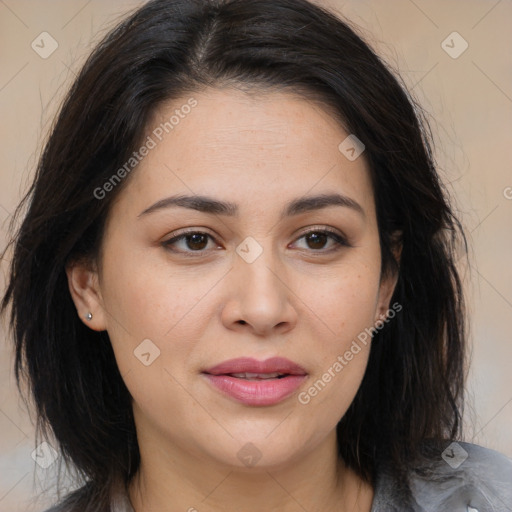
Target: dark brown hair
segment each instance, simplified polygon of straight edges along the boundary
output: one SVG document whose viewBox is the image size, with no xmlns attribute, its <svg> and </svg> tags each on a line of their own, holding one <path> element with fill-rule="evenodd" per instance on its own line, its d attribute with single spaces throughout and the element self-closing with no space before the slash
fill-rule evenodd
<svg viewBox="0 0 512 512">
<path fill-rule="evenodd" d="M 397 78 L 347 22 L 305 0 L 150 0 L 106 36 L 88 59 L 66 97 L 41 156 L 32 186 L 17 210 L 18 217 L 24 205 L 29 206 L 12 244 L 14 249 L 10 278 L 2 305 L 3 311 L 11 304 L 11 321 L 16 351 L 16 378 L 27 378 L 38 415 L 38 432 L 55 434 L 65 460 L 73 464 L 87 483 L 80 510 L 103 510 L 115 481 L 130 482 L 140 462 L 129 393 L 119 373 L 107 332 L 93 332 L 78 319 L 68 288 L 65 266 L 77 258 L 98 258 L 106 216 L 129 177 L 100 199 L 94 194 L 127 160 L 143 139 L 151 116 L 162 103 L 210 87 L 228 86 L 266 90 L 287 90 L 322 102 L 332 115 L 342 120 L 345 128 L 363 142 L 373 184 L 382 255 L 382 271 L 399 273 L 392 301 L 401 304 L 402 311 L 374 335 L 367 371 L 352 404 L 338 425 L 339 454 L 362 478 L 373 482 L 380 460 L 387 459 L 399 474 L 418 454 L 422 439 L 454 439 L 460 436 L 464 381 L 465 323 L 461 286 L 454 259 L 454 240 L 463 234 L 438 177 L 431 149 L 430 129 L 424 115 Z M 392 255 L 396 244 L 402 244 L 400 267 Z"/>
</svg>

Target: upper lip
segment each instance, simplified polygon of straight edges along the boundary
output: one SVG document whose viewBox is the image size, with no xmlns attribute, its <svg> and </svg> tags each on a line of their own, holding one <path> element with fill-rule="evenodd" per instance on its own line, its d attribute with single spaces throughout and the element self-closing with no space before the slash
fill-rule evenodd
<svg viewBox="0 0 512 512">
<path fill-rule="evenodd" d="M 279 357 L 274 357 L 261 361 L 251 358 L 239 358 L 228 360 L 209 368 L 203 372 L 213 375 L 222 375 L 238 373 L 255 373 L 260 374 L 271 373 L 275 373 L 295 375 L 307 375 L 306 371 L 299 365 L 285 358 Z"/>
</svg>

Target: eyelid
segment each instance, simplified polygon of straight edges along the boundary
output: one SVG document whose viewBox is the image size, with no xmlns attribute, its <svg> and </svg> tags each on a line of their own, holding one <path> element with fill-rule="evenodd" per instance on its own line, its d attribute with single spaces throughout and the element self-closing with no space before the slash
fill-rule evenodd
<svg viewBox="0 0 512 512">
<path fill-rule="evenodd" d="M 215 239 L 216 235 L 212 234 L 207 228 L 197 228 L 191 227 L 193 228 L 186 228 L 180 229 L 172 233 L 172 237 L 167 240 L 166 240 L 162 243 L 168 242 L 179 237 L 184 235 L 200 233 L 201 234 L 205 234 L 209 235 L 212 239 Z"/>
<path fill-rule="evenodd" d="M 215 244 L 219 245 L 214 235 L 210 233 L 207 229 L 203 228 L 184 228 L 173 233 L 171 238 L 164 240 L 160 243 L 166 250 L 187 256 L 192 257 L 198 257 L 202 256 L 208 252 L 211 252 L 206 250 L 200 251 L 183 251 L 175 250 L 171 248 L 171 243 L 175 243 L 179 241 L 188 235 L 197 234 L 202 234 L 206 235 L 213 240 Z"/>
<path fill-rule="evenodd" d="M 296 236 L 292 244 L 311 233 L 323 233 L 329 235 L 336 245 L 335 247 L 327 250 L 321 249 L 317 250 L 309 249 L 310 252 L 319 256 L 329 254 L 338 250 L 342 247 L 352 247 L 346 236 L 337 229 L 323 225 L 313 225 L 302 229 Z M 211 234 L 206 228 L 184 228 L 173 233 L 172 237 L 160 243 L 166 249 L 173 252 L 187 256 L 194 257 L 201 257 L 212 250 L 190 251 L 184 251 L 174 250 L 170 248 L 171 244 L 179 241 L 188 235 L 197 234 L 203 234 L 208 236 L 215 243 L 219 245 L 215 235 Z"/>
<path fill-rule="evenodd" d="M 333 248 L 325 250 L 325 249 L 316 250 L 310 249 L 304 249 L 302 250 L 307 251 L 313 255 L 319 257 L 337 252 L 344 247 L 352 247 L 352 245 L 349 241 L 348 237 L 338 230 L 329 226 L 316 225 L 310 226 L 299 232 L 295 239 L 294 243 L 310 233 L 321 233 L 326 234 L 334 241 L 335 245 Z"/>
<path fill-rule="evenodd" d="M 299 238 L 312 232 L 324 232 L 335 235 L 340 238 L 347 242 L 347 238 L 340 230 L 333 228 L 329 226 L 321 225 L 314 225 L 301 229 L 295 237 Z"/>
</svg>

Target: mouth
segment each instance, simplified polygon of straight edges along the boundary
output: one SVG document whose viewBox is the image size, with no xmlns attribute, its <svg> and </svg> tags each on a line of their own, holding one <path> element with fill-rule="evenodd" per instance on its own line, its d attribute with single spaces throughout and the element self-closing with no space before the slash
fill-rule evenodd
<svg viewBox="0 0 512 512">
<path fill-rule="evenodd" d="M 247 405 L 254 406 L 265 406 L 274 405 L 284 400 L 292 395 L 307 377 L 306 371 L 299 365 L 285 358 L 273 358 L 262 361 L 249 358 L 240 358 L 223 362 L 202 372 L 208 382 L 225 396 Z"/>
<path fill-rule="evenodd" d="M 280 379 L 286 377 L 291 374 L 273 372 L 275 373 L 251 373 L 245 372 L 247 373 L 242 373 L 224 374 L 226 375 L 237 378 L 248 380 L 259 380 Z"/>
<path fill-rule="evenodd" d="M 276 378 L 280 376 L 293 375 L 306 375 L 306 371 L 298 364 L 288 359 L 281 357 L 275 357 L 262 361 L 251 358 L 240 358 L 228 360 L 207 369 L 202 372 L 212 375 L 230 375 L 239 378 L 246 378 L 250 379 L 257 378 Z"/>
</svg>

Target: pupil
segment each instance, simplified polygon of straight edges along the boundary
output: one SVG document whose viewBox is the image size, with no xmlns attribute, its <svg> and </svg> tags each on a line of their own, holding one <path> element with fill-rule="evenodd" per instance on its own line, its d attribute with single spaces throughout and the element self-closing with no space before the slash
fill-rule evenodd
<svg viewBox="0 0 512 512">
<path fill-rule="evenodd" d="M 188 244 L 189 248 L 197 250 L 204 249 L 205 245 L 205 241 L 207 244 L 207 237 L 203 234 L 196 233 L 188 236 Z M 327 235 L 322 233 L 310 233 L 307 237 L 309 247 L 318 249 L 323 247 L 326 243 Z"/>
<path fill-rule="evenodd" d="M 313 247 L 311 247 L 311 244 L 309 244 L 311 248 L 322 248 L 325 244 L 327 236 L 326 234 L 318 233 L 312 233 L 307 236 L 309 241 L 313 241 L 313 245 L 318 244 L 318 243 L 320 244 Z"/>
<path fill-rule="evenodd" d="M 188 236 L 188 245 L 190 249 L 203 249 L 205 245 L 204 242 L 206 241 L 207 242 L 206 236 L 204 234 L 200 234 L 196 233 Z M 199 247 L 197 247 L 197 244 L 199 244 Z"/>
</svg>

